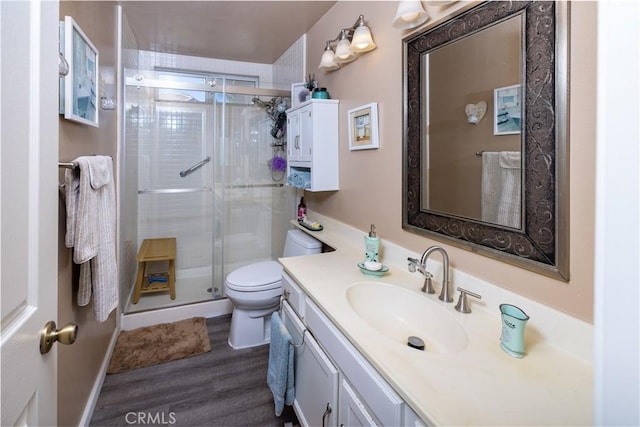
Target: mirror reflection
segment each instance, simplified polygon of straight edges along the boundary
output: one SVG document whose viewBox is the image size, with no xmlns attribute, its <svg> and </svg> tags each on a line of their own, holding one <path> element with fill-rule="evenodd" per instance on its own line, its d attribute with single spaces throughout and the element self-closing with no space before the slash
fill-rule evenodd
<svg viewBox="0 0 640 427">
<path fill-rule="evenodd" d="M 522 158 L 521 153 L 523 140 L 521 136 L 522 114 L 521 88 L 523 83 L 522 15 L 516 15 L 504 21 L 422 55 L 420 66 L 424 73 L 423 88 L 422 144 L 423 148 L 421 209 L 477 220 L 518 229 L 522 227 Z"/>
<path fill-rule="evenodd" d="M 567 39 L 569 5 L 565 2 L 533 1 L 493 1 L 480 3 L 440 24 L 408 36 L 404 41 L 403 228 L 457 246 L 552 277 L 569 280 L 568 216 L 567 69 L 568 48 Z"/>
</svg>

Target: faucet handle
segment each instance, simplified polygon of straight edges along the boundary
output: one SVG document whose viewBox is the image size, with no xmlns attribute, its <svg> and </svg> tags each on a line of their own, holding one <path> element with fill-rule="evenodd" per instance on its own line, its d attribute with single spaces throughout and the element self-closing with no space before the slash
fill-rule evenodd
<svg viewBox="0 0 640 427">
<path fill-rule="evenodd" d="M 409 257 L 407 258 L 408 262 L 408 268 L 409 272 L 416 272 L 416 267 L 419 262 L 418 260 L 414 258 Z"/>
<path fill-rule="evenodd" d="M 427 271 L 425 271 L 425 277 L 423 286 L 420 291 L 430 294 L 434 294 L 436 292 L 435 291 L 432 284 L 432 280 L 433 275 Z"/>
<path fill-rule="evenodd" d="M 471 313 L 471 309 L 469 307 L 466 296 L 469 295 L 478 299 L 481 299 L 481 295 L 474 293 L 463 288 L 457 287 L 457 290 L 461 292 L 457 303 L 455 307 L 456 310 L 462 313 L 467 313 L 465 314 Z"/>
</svg>

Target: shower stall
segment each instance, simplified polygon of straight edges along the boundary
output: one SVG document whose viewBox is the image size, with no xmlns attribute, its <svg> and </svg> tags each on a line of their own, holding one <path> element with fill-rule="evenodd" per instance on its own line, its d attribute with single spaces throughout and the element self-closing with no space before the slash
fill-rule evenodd
<svg viewBox="0 0 640 427">
<path fill-rule="evenodd" d="M 121 255 L 128 266 L 121 292 L 123 313 L 132 313 L 223 298 L 223 285 L 226 275 L 234 269 L 252 262 L 275 259 L 282 254 L 285 234 L 294 211 L 295 190 L 284 186 L 285 133 L 275 125 L 289 104 L 290 91 L 258 88 L 257 78 L 157 70 L 126 70 L 123 130 L 121 215 Z M 143 293 L 137 305 L 131 302 L 135 282 L 136 254 L 144 239 L 176 238 L 176 299 L 172 300 L 168 292 Z M 166 260 L 148 264 L 146 271 L 152 278 L 167 270 Z M 152 280 L 145 279 L 143 286 L 149 286 Z"/>
</svg>

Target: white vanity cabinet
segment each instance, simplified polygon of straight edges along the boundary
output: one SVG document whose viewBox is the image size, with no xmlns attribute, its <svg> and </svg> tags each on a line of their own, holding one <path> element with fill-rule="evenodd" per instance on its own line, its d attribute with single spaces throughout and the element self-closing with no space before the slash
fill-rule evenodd
<svg viewBox="0 0 640 427">
<path fill-rule="evenodd" d="M 411 409 L 317 306 L 288 274 L 283 273 L 283 291 L 288 302 L 284 302 L 285 323 L 296 343 L 301 343 L 304 334 L 304 344 L 295 349 L 295 378 L 296 394 L 295 411 L 302 425 L 373 426 L 399 426 L 404 425 L 419 426 L 424 425 Z M 330 415 L 326 415 L 325 424 L 318 418 L 326 409 L 328 402 L 332 410 Z M 337 394 L 333 397 L 334 386 Z"/>
<path fill-rule="evenodd" d="M 339 147 L 338 132 L 338 100 L 312 99 L 294 108 L 287 110 L 287 147 L 288 152 L 287 175 L 289 184 L 311 191 L 333 191 L 339 189 L 338 172 L 339 165 L 338 156 Z"/>
<path fill-rule="evenodd" d="M 336 426 L 336 409 L 338 405 L 338 386 L 339 376 L 338 371 L 312 336 L 305 331 L 305 327 L 287 302 L 283 302 L 283 321 L 297 346 L 295 350 L 294 364 L 295 392 L 294 409 L 300 422 L 304 426 Z"/>
</svg>

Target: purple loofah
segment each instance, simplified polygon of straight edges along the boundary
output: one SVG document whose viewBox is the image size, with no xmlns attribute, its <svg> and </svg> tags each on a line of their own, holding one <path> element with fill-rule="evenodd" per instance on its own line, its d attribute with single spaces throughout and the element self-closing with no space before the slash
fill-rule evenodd
<svg viewBox="0 0 640 427">
<path fill-rule="evenodd" d="M 271 167 L 273 170 L 280 171 L 284 171 L 286 168 L 286 159 L 282 157 L 278 156 L 274 156 L 271 162 Z"/>
</svg>

